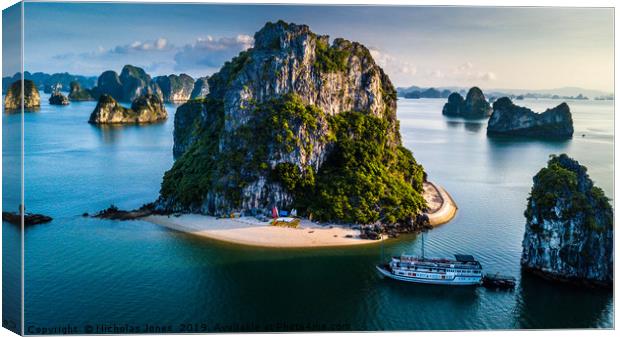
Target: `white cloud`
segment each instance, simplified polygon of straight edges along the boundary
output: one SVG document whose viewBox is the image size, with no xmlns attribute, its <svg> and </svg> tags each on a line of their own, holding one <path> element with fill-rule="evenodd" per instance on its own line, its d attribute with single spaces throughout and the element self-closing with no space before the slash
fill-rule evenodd
<svg viewBox="0 0 620 337">
<path fill-rule="evenodd" d="M 374 48 L 369 48 L 371 55 L 377 64 L 383 68 L 389 75 L 398 76 L 405 75 L 414 76 L 417 72 L 417 67 L 410 63 L 399 59 L 395 57 L 390 54 L 383 52 L 378 49 Z"/>
<path fill-rule="evenodd" d="M 192 44 L 185 45 L 182 49 L 178 51 L 174 57 L 176 64 L 176 68 L 181 70 L 191 68 L 189 69 L 204 67 L 217 68 L 223 65 L 223 63 L 229 60 L 240 52 L 253 46 L 254 41 L 251 36 L 241 34 L 234 37 L 224 37 L 216 38 L 209 36 L 203 38 L 199 38 Z"/>
<path fill-rule="evenodd" d="M 160 37 L 155 40 L 147 41 L 135 41 L 129 44 L 117 46 L 109 50 L 110 53 L 125 54 L 133 52 L 148 51 L 166 51 L 170 50 L 174 47 L 170 44 L 169 44 L 167 39 Z"/>
</svg>

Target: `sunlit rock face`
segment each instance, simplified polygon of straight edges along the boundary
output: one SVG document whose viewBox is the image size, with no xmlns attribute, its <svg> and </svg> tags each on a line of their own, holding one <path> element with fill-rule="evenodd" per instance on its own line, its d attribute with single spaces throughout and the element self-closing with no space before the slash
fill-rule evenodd
<svg viewBox="0 0 620 337">
<path fill-rule="evenodd" d="M 89 119 L 89 123 L 96 124 L 133 124 L 152 123 L 162 121 L 167 118 L 167 112 L 160 98 L 156 95 L 148 94 L 139 97 L 132 102 L 131 108 L 126 108 L 120 105 L 115 99 L 105 94 L 100 96 L 98 103 L 91 115 Z"/>
<path fill-rule="evenodd" d="M 4 101 L 4 106 L 7 111 L 20 109 L 22 106 L 22 80 L 19 80 L 12 83 L 6 93 Z M 40 107 L 40 96 L 37 88 L 33 81 L 29 80 L 23 80 L 24 93 L 23 97 L 24 103 L 24 109 L 35 109 Z"/>
</svg>

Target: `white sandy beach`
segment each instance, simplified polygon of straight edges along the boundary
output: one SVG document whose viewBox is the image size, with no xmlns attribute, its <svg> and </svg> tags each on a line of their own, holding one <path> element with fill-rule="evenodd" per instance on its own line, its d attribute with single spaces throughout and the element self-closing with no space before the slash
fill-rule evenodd
<svg viewBox="0 0 620 337">
<path fill-rule="evenodd" d="M 197 214 L 183 214 L 178 216 L 172 215 L 154 215 L 146 216 L 143 220 L 175 230 L 195 235 L 228 242 L 253 246 L 287 248 L 344 246 L 377 243 L 382 240 L 368 240 L 359 238 L 360 231 L 337 225 L 321 225 L 302 218 L 299 228 L 292 228 L 273 226 L 266 222 L 262 222 L 252 217 L 228 218 L 219 218 Z M 424 195 L 429 205 L 430 210 L 428 214 L 431 225 L 436 226 L 447 222 L 455 216 L 456 206 L 453 200 L 444 189 L 432 183 L 424 183 Z"/>
<path fill-rule="evenodd" d="M 229 242 L 253 246 L 272 247 L 310 247 L 341 246 L 376 243 L 380 241 L 359 239 L 359 230 L 354 230 L 337 226 L 322 226 L 304 219 L 298 228 L 292 228 L 273 226 L 266 222 L 262 222 L 252 217 L 245 217 L 230 219 L 223 219 L 210 216 L 195 214 L 184 214 L 179 216 L 170 216 L 152 215 L 144 218 L 144 220 L 176 230 L 196 235 Z M 346 237 L 348 235 L 353 237 Z"/>
</svg>

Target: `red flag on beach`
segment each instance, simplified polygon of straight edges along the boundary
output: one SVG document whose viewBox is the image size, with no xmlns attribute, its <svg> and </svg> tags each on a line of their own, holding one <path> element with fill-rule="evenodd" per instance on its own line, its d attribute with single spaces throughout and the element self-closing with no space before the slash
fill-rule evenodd
<svg viewBox="0 0 620 337">
<path fill-rule="evenodd" d="M 272 217 L 275 218 L 273 219 L 278 218 L 279 214 L 277 207 L 274 206 L 272 209 Z"/>
</svg>

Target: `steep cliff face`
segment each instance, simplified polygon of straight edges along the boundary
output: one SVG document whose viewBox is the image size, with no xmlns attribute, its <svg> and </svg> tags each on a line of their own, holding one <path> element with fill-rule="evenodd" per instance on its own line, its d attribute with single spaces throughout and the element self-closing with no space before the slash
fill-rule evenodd
<svg viewBox="0 0 620 337">
<path fill-rule="evenodd" d="M 526 219 L 526 229 L 524 237 L 521 263 L 524 269 L 552 279 L 605 286 L 613 286 L 613 211 L 608 200 L 601 189 L 594 186 L 586 172 L 586 168 L 563 153 L 559 156 L 552 156 L 547 167 L 540 170 L 533 179 L 534 183 L 525 213 Z"/>
<path fill-rule="evenodd" d="M 420 195 L 423 169 L 401 145 L 396 112 L 396 92 L 389 79 L 372 58 L 367 48 L 358 43 L 336 38 L 331 46 L 328 36 L 316 35 L 306 26 L 280 22 L 266 24 L 255 36 L 255 45 L 224 65 L 220 71 L 209 78 L 209 93 L 206 99 L 187 103 L 179 108 L 175 120 L 175 154 L 179 156 L 172 169 L 165 174 L 158 205 L 159 209 L 189 211 L 216 214 L 234 210 L 263 210 L 273 207 L 295 207 L 316 218 L 368 223 L 382 219 L 386 222 L 410 220 L 425 204 Z"/>
<path fill-rule="evenodd" d="M 179 157 L 186 152 L 190 145 L 196 142 L 199 130 L 206 119 L 208 115 L 206 109 L 206 103 L 202 100 L 195 100 L 186 103 L 178 107 L 174 116 L 174 135 L 173 155 L 175 158 Z"/>
<path fill-rule="evenodd" d="M 442 113 L 447 116 L 470 118 L 485 118 L 490 116 L 492 111 L 490 104 L 487 101 L 481 89 L 477 87 L 472 87 L 468 92 L 465 99 L 458 93 L 454 92 L 448 98 L 448 102 L 444 105 Z"/>
<path fill-rule="evenodd" d="M 120 76 L 114 71 L 109 70 L 102 73 L 98 79 L 97 86 L 92 89 L 93 96 L 97 98 L 102 95 L 106 94 L 118 101 L 130 102 L 143 95 L 151 94 L 159 96 L 160 99 L 163 99 L 163 94 L 157 83 L 141 68 L 130 65 L 125 65 L 122 70 Z"/>
<path fill-rule="evenodd" d="M 61 93 L 59 92 L 53 92 L 50 96 L 49 100 L 49 104 L 52 105 L 68 105 L 69 103 L 69 99 Z"/>
<path fill-rule="evenodd" d="M 74 81 L 72 82 L 71 83 L 71 91 L 69 91 L 69 100 L 74 101 L 94 101 L 95 99 L 92 94 L 90 90 L 86 89 L 82 89 L 82 87 L 79 82 L 75 81 Z"/>
<path fill-rule="evenodd" d="M 194 79 L 187 74 L 173 75 L 155 77 L 154 80 L 158 85 L 162 92 L 164 101 L 167 102 L 184 102 L 191 98 L 190 96 L 194 87 Z"/>
<path fill-rule="evenodd" d="M 4 106 L 6 110 L 15 110 L 21 108 L 22 102 L 22 82 L 23 81 L 19 80 L 12 83 L 6 93 L 4 101 Z M 39 92 L 33 81 L 29 80 L 24 80 L 23 84 L 24 88 L 24 109 L 37 109 L 40 105 L 40 97 Z"/>
<path fill-rule="evenodd" d="M 209 91 L 208 81 L 208 77 L 201 77 L 196 80 L 194 84 L 194 87 L 191 93 L 190 99 L 204 98 L 208 95 Z"/>
<path fill-rule="evenodd" d="M 130 109 L 121 106 L 115 99 L 105 94 L 100 96 L 97 106 L 91 114 L 89 119 L 89 123 L 96 124 L 124 124 L 151 123 L 161 121 L 167 119 L 167 112 L 162 102 L 158 96 L 149 94 L 138 97 L 132 104 Z"/>
<path fill-rule="evenodd" d="M 509 98 L 503 97 L 494 102 L 493 107 L 493 113 L 488 121 L 487 132 L 488 135 L 497 135 L 518 136 L 533 137 L 556 138 L 560 139 L 572 137 L 574 131 L 572 117 L 569 107 L 565 102 L 556 107 L 539 114 L 527 108 L 515 105 Z"/>
</svg>

